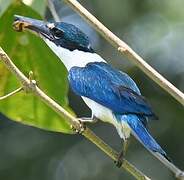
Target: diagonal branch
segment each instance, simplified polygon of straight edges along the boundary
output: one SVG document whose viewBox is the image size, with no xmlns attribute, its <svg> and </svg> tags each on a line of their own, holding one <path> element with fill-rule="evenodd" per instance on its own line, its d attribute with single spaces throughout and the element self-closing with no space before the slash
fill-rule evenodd
<svg viewBox="0 0 184 180">
<path fill-rule="evenodd" d="M 58 104 L 44 93 L 36 84 L 36 81 L 27 78 L 15 65 L 1 47 L 0 48 L 0 58 L 4 64 L 17 78 L 22 84 L 23 88 L 26 92 L 30 92 L 37 96 L 45 103 L 57 113 L 61 116 L 65 118 L 68 122 L 70 124 L 77 130 L 80 132 L 81 130 L 81 124 L 78 119 L 74 117 Z M 101 139 L 97 136 L 96 136 L 87 126 L 82 134 L 84 136 L 90 141 L 97 146 L 112 159 L 116 161 L 117 161 L 118 157 L 118 153 L 110 147 Z M 126 160 L 124 158 L 124 160 L 121 167 L 127 171 L 131 174 L 137 179 L 140 180 L 150 180 L 150 178 L 145 175 L 139 170 L 134 166 Z"/>
<path fill-rule="evenodd" d="M 54 0 L 47 0 L 48 7 L 52 15 L 55 20 L 56 21 L 60 21 L 60 18 L 56 11 L 53 1 Z"/>
<path fill-rule="evenodd" d="M 184 94 L 166 79 L 153 68 L 142 58 L 134 51 L 124 42 L 115 35 L 107 28 L 96 18 L 89 12 L 76 0 L 65 0 L 66 3 L 78 13 L 86 20 L 107 40 L 123 55 L 124 55 L 130 60 L 134 63 L 148 76 L 166 91 L 172 96 L 179 102 L 183 105 L 184 105 Z"/>
</svg>

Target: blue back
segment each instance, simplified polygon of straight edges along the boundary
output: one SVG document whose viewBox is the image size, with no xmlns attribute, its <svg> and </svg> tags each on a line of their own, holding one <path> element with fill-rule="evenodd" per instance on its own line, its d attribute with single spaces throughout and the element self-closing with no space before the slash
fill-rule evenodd
<svg viewBox="0 0 184 180">
<path fill-rule="evenodd" d="M 68 78 L 71 86 L 74 92 L 79 95 L 87 97 L 112 110 L 116 114 L 138 114 L 144 116 L 155 116 L 151 109 L 150 105 L 146 101 L 140 94 L 140 92 L 134 81 L 126 74 L 118 71 L 109 65 L 103 62 L 95 62 L 89 63 L 83 68 L 79 67 L 74 67 L 70 69 Z"/>
</svg>

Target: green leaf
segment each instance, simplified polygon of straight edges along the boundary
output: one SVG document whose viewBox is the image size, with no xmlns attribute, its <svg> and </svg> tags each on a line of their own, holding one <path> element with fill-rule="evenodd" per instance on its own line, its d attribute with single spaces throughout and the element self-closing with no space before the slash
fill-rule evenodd
<svg viewBox="0 0 184 180">
<path fill-rule="evenodd" d="M 33 9 L 39 14 L 42 16 L 46 13 L 45 12 L 47 4 L 46 0 L 22 0 L 23 3 L 29 6 Z"/>
<path fill-rule="evenodd" d="M 68 91 L 67 78 L 67 74 L 66 70 L 61 62 L 51 51 L 41 39 L 32 34 L 28 32 L 15 32 L 12 27 L 13 15 L 16 14 L 27 16 L 34 18 L 40 19 L 39 15 L 29 8 L 21 3 L 16 3 L 11 5 L 4 15 L 0 19 L 1 24 L 0 29 L 0 43 L 2 47 L 7 53 L 16 65 L 24 74 L 28 76 L 30 70 L 34 72 L 34 79 L 36 79 L 38 86 L 48 95 L 52 98 L 67 110 L 71 111 L 68 106 L 67 91 Z M 11 119 L 21 123 L 37 127 L 48 130 L 60 132 L 71 133 L 69 126 L 64 119 L 60 117 L 36 97 L 31 94 L 26 94 L 25 92 L 21 92 L 0 102 L 0 111 Z M 16 78 L 0 63 L 0 94 L 1 96 L 8 93 L 17 88 L 20 87 L 20 84 Z"/>
<path fill-rule="evenodd" d="M 14 0 L 0 0 L 0 18 L 2 15 L 6 10 L 12 2 Z"/>
</svg>

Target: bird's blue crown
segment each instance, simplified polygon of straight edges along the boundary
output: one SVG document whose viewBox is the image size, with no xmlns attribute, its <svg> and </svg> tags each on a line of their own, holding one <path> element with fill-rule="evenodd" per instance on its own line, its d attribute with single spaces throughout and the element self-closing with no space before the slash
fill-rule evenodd
<svg viewBox="0 0 184 180">
<path fill-rule="evenodd" d="M 88 36 L 87 36 L 79 29 L 75 26 L 71 24 L 62 22 L 56 22 L 55 24 L 54 22 L 54 27 L 51 29 L 50 30 L 54 38 L 53 39 L 54 43 L 58 46 L 60 46 L 68 49 L 71 50 L 71 51 L 76 49 L 81 50 L 87 52 L 94 52 L 91 46 Z"/>
</svg>

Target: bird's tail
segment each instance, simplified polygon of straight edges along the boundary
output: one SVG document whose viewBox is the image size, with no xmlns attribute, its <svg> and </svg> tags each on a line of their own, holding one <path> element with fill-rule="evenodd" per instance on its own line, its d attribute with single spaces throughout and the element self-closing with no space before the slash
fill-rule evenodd
<svg viewBox="0 0 184 180">
<path fill-rule="evenodd" d="M 169 169 L 174 173 L 176 177 L 180 177 L 180 179 L 184 179 L 184 172 L 182 171 L 172 163 L 170 159 L 165 152 L 155 140 L 150 134 L 146 128 L 141 121 L 141 119 L 136 115 L 126 115 L 123 117 L 121 117 L 121 121 L 126 121 L 130 127 L 132 131 L 131 132 L 134 137 L 152 154 L 158 159 Z"/>
</svg>

